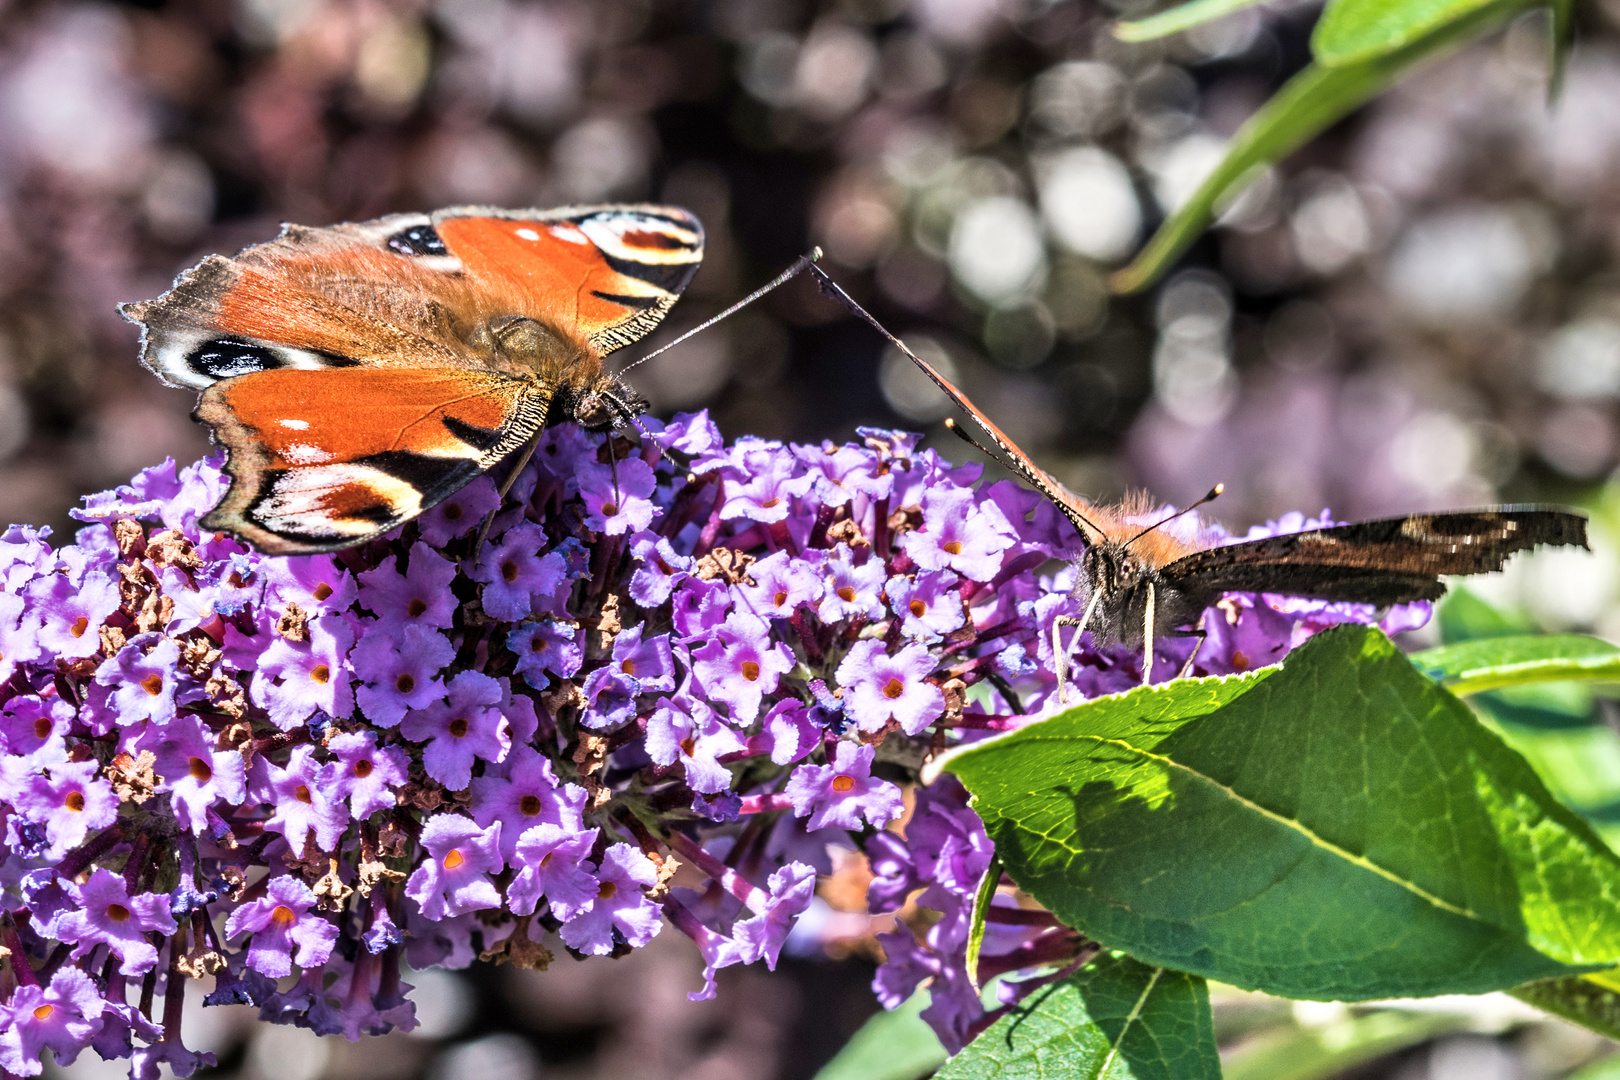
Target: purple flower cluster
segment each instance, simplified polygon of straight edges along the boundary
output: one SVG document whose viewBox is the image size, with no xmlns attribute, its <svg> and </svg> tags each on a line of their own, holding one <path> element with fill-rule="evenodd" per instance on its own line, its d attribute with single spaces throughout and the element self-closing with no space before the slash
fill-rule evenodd
<svg viewBox="0 0 1620 1080">
<path fill-rule="evenodd" d="M 251 1003 L 264 1019 L 350 1037 L 414 1026 L 406 968 L 464 967 L 478 957 L 544 968 L 558 947 L 578 956 L 618 955 L 647 943 L 667 922 L 696 941 L 707 963 L 704 999 L 724 965 L 776 960 L 838 846 L 872 858 L 874 912 L 916 903 L 945 915 L 887 935 L 877 990 L 890 1006 L 932 978 L 931 1020 L 953 1047 L 986 1019 L 965 969 L 966 911 L 992 852 L 960 789 L 947 782 L 917 794 L 909 826 L 898 832 L 919 762 L 937 748 L 1026 723 L 1054 698 L 1051 624 L 1077 612 L 1066 577 L 1036 571 L 1077 551 L 1075 535 L 1041 498 L 1009 482 L 980 485 L 978 466 L 954 468 L 901 433 L 864 431 L 862 445 L 793 446 L 744 437 L 728 447 L 703 413 L 612 442 L 567 425 L 550 430 L 503 506 L 485 477 L 390 536 L 331 556 L 268 558 L 195 523 L 224 493 L 218 461 L 149 469 L 127 486 L 88 498 L 75 544 L 53 550 L 46 531 L 14 526 L 0 537 L 0 947 L 0 1069 L 34 1076 L 44 1047 L 65 1062 L 88 1046 L 143 1076 L 188 1075 L 209 1057 L 185 1049 L 179 1028 L 187 981 L 201 978 L 208 1003 Z M 1194 670 L 1224 673 L 1271 662 L 1314 630 L 1368 611 L 1234 596 Z M 980 974 L 1059 966 L 1078 956 L 1078 938 L 1043 915 L 998 898 Z M 1081 644 L 1072 665 L 1083 696 L 1128 689 L 1140 680 L 1141 656 Z M 1164 642 L 1154 671 L 1174 673 L 1190 644 Z M 477 523 L 498 511 L 488 543 L 472 549 Z"/>
</svg>

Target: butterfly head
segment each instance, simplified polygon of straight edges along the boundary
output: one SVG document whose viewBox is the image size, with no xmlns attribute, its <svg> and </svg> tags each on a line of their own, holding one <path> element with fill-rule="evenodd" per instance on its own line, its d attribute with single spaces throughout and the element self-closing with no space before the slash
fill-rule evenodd
<svg viewBox="0 0 1620 1080">
<path fill-rule="evenodd" d="M 602 375 L 575 399 L 572 409 L 573 419 L 583 428 L 597 431 L 613 429 L 631 423 L 648 409 L 648 403 L 627 386 L 623 381 L 612 375 Z"/>
</svg>

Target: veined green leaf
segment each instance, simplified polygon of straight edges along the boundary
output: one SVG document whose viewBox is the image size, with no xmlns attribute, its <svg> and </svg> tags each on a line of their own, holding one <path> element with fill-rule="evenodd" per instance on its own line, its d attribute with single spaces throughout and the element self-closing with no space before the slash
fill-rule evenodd
<svg viewBox="0 0 1620 1080">
<path fill-rule="evenodd" d="M 1143 19 L 1116 23 L 1113 28 L 1114 36 L 1127 42 L 1142 42 L 1164 37 L 1265 1 L 1263 0 L 1193 0 Z"/>
<path fill-rule="evenodd" d="M 1584 821 L 1554 798 L 1524 760 L 1478 722 L 1466 705 L 1425 677 L 1379 632 L 1349 625 L 1318 635 L 1277 666 L 1238 676 L 1179 681 L 1098 699 L 1028 727 L 954 752 L 943 763 L 964 781 L 1013 879 L 1070 925 L 1141 960 L 1286 997 L 1346 1000 L 1482 992 L 1620 963 L 1620 862 Z"/>
<path fill-rule="evenodd" d="M 1221 1077 L 1206 983 L 1193 976 L 1144 965 L 1128 957 L 1103 955 L 1075 974 L 1041 989 L 994 1023 L 937 1074 L 937 1080 L 1034 1080 L 1060 1077 L 1078 1080 L 1217 1080 Z"/>
<path fill-rule="evenodd" d="M 1109 279 L 1109 289 L 1122 294 L 1139 290 L 1158 278 L 1187 248 L 1214 217 L 1218 207 L 1236 196 L 1263 165 L 1279 160 L 1379 92 L 1409 68 L 1494 27 L 1526 4 L 1526 0 L 1493 0 L 1397 51 L 1359 63 L 1328 67 L 1315 63 L 1290 80 L 1235 135 L 1223 160 L 1186 203 L 1175 209 L 1133 261 Z"/>
<path fill-rule="evenodd" d="M 1572 633 L 1485 638 L 1443 646 L 1412 654 L 1411 662 L 1459 696 L 1535 682 L 1575 680 L 1598 681 L 1620 681 L 1620 647 L 1594 637 Z"/>
<path fill-rule="evenodd" d="M 930 996 L 926 990 L 920 990 L 895 1010 L 877 1012 L 851 1038 L 833 1059 L 816 1074 L 814 1080 L 919 1080 L 930 1075 L 946 1060 L 947 1055 L 934 1032 L 919 1015 L 929 1004 Z"/>
</svg>

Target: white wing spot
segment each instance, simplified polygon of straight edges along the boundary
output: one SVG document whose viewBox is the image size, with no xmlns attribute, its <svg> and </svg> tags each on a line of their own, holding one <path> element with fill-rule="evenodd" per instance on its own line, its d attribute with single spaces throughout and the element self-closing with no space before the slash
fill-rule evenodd
<svg viewBox="0 0 1620 1080">
<path fill-rule="evenodd" d="M 540 239 L 540 234 L 536 231 L 532 229 L 524 227 L 515 230 L 515 235 L 525 240 L 536 241 Z"/>
<path fill-rule="evenodd" d="M 283 419 L 278 421 L 279 425 L 288 429 L 301 431 L 309 429 L 309 425 L 307 421 L 295 419 Z"/>
<path fill-rule="evenodd" d="M 280 456 L 289 463 L 296 466 L 306 466 L 320 464 L 333 460 L 333 454 L 311 444 L 295 443 L 286 445 L 280 452 Z"/>
<path fill-rule="evenodd" d="M 550 231 L 555 238 L 571 243 L 582 245 L 590 243 L 588 237 L 578 229 L 572 226 L 559 225 L 551 227 Z"/>
</svg>

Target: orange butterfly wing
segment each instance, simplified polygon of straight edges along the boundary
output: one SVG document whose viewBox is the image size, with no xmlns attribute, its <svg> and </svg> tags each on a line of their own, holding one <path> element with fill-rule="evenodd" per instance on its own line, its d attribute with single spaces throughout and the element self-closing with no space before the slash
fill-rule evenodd
<svg viewBox="0 0 1620 1080">
<path fill-rule="evenodd" d="M 196 414 L 230 450 L 227 469 L 234 481 L 224 500 L 202 520 L 204 527 L 232 531 L 268 554 L 303 554 L 340 549 L 391 529 L 452 494 L 535 434 L 544 419 L 546 400 L 525 384 L 499 375 L 425 369 L 378 369 L 359 366 L 318 371 L 267 370 L 221 381 L 203 391 Z"/>
<path fill-rule="evenodd" d="M 205 523 L 238 533 L 271 553 L 336 549 L 378 534 L 438 502 L 509 453 L 546 422 L 559 389 L 572 400 L 601 377 L 600 355 L 645 335 L 677 299 L 702 260 L 703 233 L 695 218 L 676 207 L 612 205 L 540 211 L 457 208 L 319 228 L 286 226 L 279 237 L 229 257 L 211 256 L 180 276 L 162 298 L 122 308 L 142 329 L 142 361 L 166 382 L 205 391 L 196 414 L 230 450 L 231 491 Z M 513 318 L 538 322 L 560 342 L 555 354 L 527 368 L 501 353 L 496 330 Z M 306 423 L 310 438 L 300 442 L 278 423 Z M 322 412 L 323 400 L 350 404 Z"/>
</svg>

